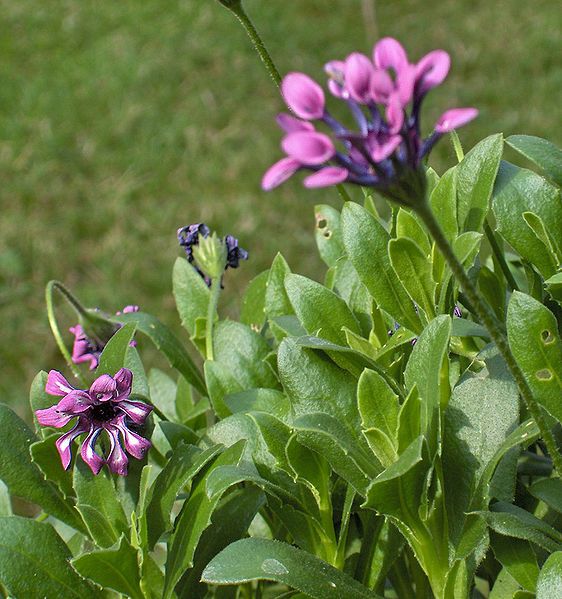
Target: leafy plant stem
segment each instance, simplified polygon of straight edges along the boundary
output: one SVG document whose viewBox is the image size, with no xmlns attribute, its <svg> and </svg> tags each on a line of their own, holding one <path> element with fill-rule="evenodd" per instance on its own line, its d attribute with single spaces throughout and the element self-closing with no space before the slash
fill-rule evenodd
<svg viewBox="0 0 562 599">
<path fill-rule="evenodd" d="M 406 562 L 402 556 L 392 565 L 390 572 L 390 577 L 395 591 L 397 595 L 398 599 L 409 599 L 415 595 L 411 586 L 408 574 L 408 570 Z"/>
<path fill-rule="evenodd" d="M 486 220 L 484 223 L 484 232 L 496 259 L 506 279 L 508 285 L 511 291 L 519 289 L 508 265 L 503 252 L 493 231 Z"/>
<path fill-rule="evenodd" d="M 214 360 L 213 341 L 213 337 L 214 317 L 217 307 L 221 289 L 221 277 L 216 277 L 212 280 L 211 287 L 211 292 L 207 311 L 206 334 L 206 359 L 210 360 Z"/>
<path fill-rule="evenodd" d="M 61 283 L 52 279 L 46 286 L 45 296 L 48 320 L 52 332 L 55 340 L 60 351 L 72 372 L 75 378 L 79 381 L 82 386 L 86 386 L 86 383 L 80 371 L 72 361 L 71 355 L 64 341 L 56 318 L 54 306 L 54 292 L 57 291 L 76 309 L 79 314 L 85 313 L 84 309 L 78 301 L 66 287 Z"/>
<path fill-rule="evenodd" d="M 558 475 L 562 475 L 562 457 L 558 451 L 551 431 L 547 426 L 539 405 L 534 398 L 525 378 L 510 349 L 507 339 L 495 317 L 486 303 L 481 297 L 454 253 L 440 226 L 427 202 L 422 202 L 415 209 L 438 246 L 478 317 L 487 329 L 506 363 L 518 386 L 519 390 L 527 408 L 539 428 Z"/>
</svg>

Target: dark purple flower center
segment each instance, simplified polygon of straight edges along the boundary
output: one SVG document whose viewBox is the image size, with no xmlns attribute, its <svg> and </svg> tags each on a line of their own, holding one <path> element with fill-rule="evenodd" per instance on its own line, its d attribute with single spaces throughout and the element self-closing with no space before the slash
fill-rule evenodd
<svg viewBox="0 0 562 599">
<path fill-rule="evenodd" d="M 91 419 L 100 422 L 106 422 L 112 420 L 117 415 L 117 411 L 115 407 L 111 401 L 109 401 L 94 405 L 93 405 L 90 411 Z"/>
</svg>

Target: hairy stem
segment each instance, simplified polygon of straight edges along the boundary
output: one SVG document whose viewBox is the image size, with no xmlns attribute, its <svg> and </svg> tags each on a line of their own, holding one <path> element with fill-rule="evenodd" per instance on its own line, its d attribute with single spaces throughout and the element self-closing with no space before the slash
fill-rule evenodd
<svg viewBox="0 0 562 599">
<path fill-rule="evenodd" d="M 557 449 L 553 434 L 547 425 L 540 408 L 533 395 L 521 370 L 512 353 L 505 335 L 491 310 L 484 300 L 483 300 L 454 253 L 440 226 L 427 202 L 423 202 L 416 207 L 416 211 L 423 221 L 443 255 L 478 317 L 486 328 L 504 359 L 518 387 L 527 408 L 539 428 L 558 475 L 562 475 L 562 457 Z"/>
<path fill-rule="evenodd" d="M 503 252 L 493 231 L 486 220 L 484 223 L 484 231 L 493 253 L 503 273 L 507 283 L 511 291 L 518 290 L 518 286 L 508 265 Z"/>
<path fill-rule="evenodd" d="M 214 360 L 213 338 L 214 316 L 217 309 L 219 296 L 221 289 L 221 277 L 216 277 L 212 279 L 211 288 L 211 293 L 208 306 L 206 328 L 206 360 Z"/>
<path fill-rule="evenodd" d="M 60 351 L 72 372 L 75 378 L 79 381 L 82 386 L 86 385 L 85 381 L 80 371 L 72 361 L 71 355 L 63 339 L 56 317 L 54 307 L 54 291 L 56 290 L 76 309 L 79 314 L 85 314 L 84 309 L 78 301 L 66 287 L 62 283 L 52 280 L 47 284 L 45 293 L 48 321 L 55 340 Z"/>
</svg>

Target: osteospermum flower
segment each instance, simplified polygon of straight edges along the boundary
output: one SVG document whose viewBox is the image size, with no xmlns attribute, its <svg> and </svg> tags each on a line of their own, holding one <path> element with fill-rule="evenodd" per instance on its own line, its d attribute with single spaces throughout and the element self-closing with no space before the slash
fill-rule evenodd
<svg viewBox="0 0 562 599">
<path fill-rule="evenodd" d="M 129 427 L 143 425 L 153 408 L 143 402 L 129 400 L 133 376 L 130 370 L 122 368 L 113 377 L 105 374 L 97 378 L 88 390 L 75 389 L 60 372 L 53 370 L 49 372 L 45 389 L 48 394 L 63 397 L 57 404 L 47 409 L 36 410 L 35 414 L 39 423 L 44 426 L 59 428 L 66 426 L 71 420 L 76 419 L 74 427 L 57 439 L 56 444 L 64 469 L 68 469 L 72 458 L 71 447 L 74 440 L 82 434 L 86 434 L 81 447 L 81 457 L 95 474 L 99 473 L 105 463 L 113 473 L 126 476 L 128 467 L 128 459 L 124 450 L 137 459 L 142 459 L 151 445 L 150 441 L 142 437 Z M 100 456 L 96 449 L 97 442 L 104 430 L 109 442 L 109 448 L 105 457 Z"/>
<path fill-rule="evenodd" d="M 269 190 L 281 184 L 299 170 L 313 171 L 303 180 L 306 187 L 322 187 L 347 182 L 375 188 L 395 201 L 406 204 L 414 202 L 425 192 L 426 181 L 421 162 L 442 135 L 467 123 L 478 115 L 475 108 L 454 108 L 444 112 L 434 125 L 433 132 L 424 140 L 421 136 L 420 107 L 427 92 L 444 81 L 450 66 L 450 56 L 442 50 L 431 51 L 417 63 L 410 63 L 403 47 L 394 38 L 384 38 L 374 46 L 372 59 L 360 53 L 352 53 L 343 61 L 331 61 L 325 66 L 330 94 L 346 103 L 356 124 L 352 130 L 328 113 L 324 91 L 320 85 L 303 73 L 291 72 L 282 80 L 281 91 L 287 105 L 294 115 L 282 114 L 276 119 L 285 134 L 281 144 L 286 156 L 272 166 L 263 176 L 262 187 Z M 316 129 L 315 122 L 327 126 L 328 134 Z"/>
<path fill-rule="evenodd" d="M 94 370 L 98 365 L 100 356 L 108 340 L 94 339 L 88 336 L 80 323 L 68 329 L 74 336 L 71 360 L 76 364 L 80 364 L 85 362 L 89 362 L 89 369 Z M 139 306 L 133 305 L 129 305 L 116 313 L 117 316 L 128 313 L 139 311 Z M 132 340 L 129 345 L 135 347 L 137 342 Z M 119 329 L 121 325 L 116 324 L 115 331 Z"/>
<path fill-rule="evenodd" d="M 204 279 L 207 285 L 211 286 L 211 279 L 194 263 L 195 259 L 193 251 L 193 248 L 199 244 L 200 237 L 207 238 L 211 233 L 209 227 L 203 223 L 196 223 L 179 228 L 177 232 L 177 236 L 180 246 L 184 248 L 187 259 Z M 238 239 L 228 234 L 223 241 L 226 246 L 227 252 L 227 258 L 225 268 L 238 268 L 240 260 L 248 260 L 248 252 L 239 246 Z"/>
</svg>

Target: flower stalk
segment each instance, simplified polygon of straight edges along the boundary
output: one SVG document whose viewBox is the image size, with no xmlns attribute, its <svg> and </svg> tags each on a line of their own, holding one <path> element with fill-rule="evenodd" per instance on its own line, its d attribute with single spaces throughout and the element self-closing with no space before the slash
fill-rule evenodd
<svg viewBox="0 0 562 599">
<path fill-rule="evenodd" d="M 558 451 L 554 437 L 544 418 L 539 405 L 533 396 L 526 380 L 510 349 L 506 336 L 489 307 L 481 297 L 462 266 L 445 236 L 427 201 L 422 201 L 415 208 L 444 257 L 477 315 L 490 334 L 514 379 L 527 408 L 539 428 L 555 469 L 560 477 L 562 473 L 562 457 Z"/>
</svg>

